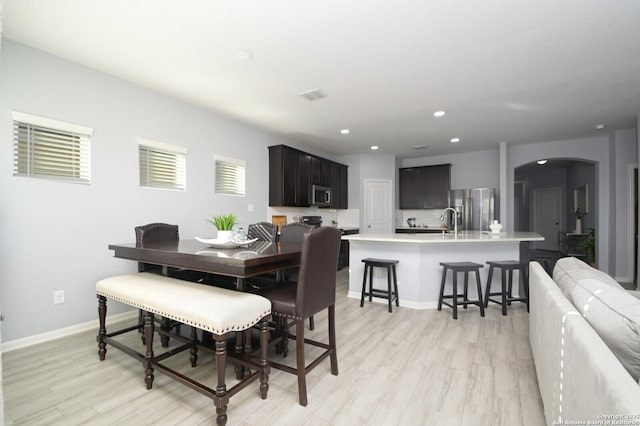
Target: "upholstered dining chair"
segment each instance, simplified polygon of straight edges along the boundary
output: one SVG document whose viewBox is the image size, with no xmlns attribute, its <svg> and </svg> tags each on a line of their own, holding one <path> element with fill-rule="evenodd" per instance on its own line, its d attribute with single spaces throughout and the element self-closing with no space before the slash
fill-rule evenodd
<svg viewBox="0 0 640 426">
<path fill-rule="evenodd" d="M 160 244 L 166 245 L 173 244 L 177 247 L 179 240 L 179 226 L 165 223 L 151 223 L 149 224 L 135 227 L 136 243 L 136 247 L 154 246 Z M 138 262 L 138 272 L 148 272 L 157 273 L 168 276 L 194 282 L 202 282 L 207 274 L 202 272 L 180 269 L 140 262 Z"/>
<path fill-rule="evenodd" d="M 287 283 L 257 292 L 272 302 L 272 315 L 282 321 L 282 340 L 284 357 L 288 352 L 289 328 L 289 320 L 295 320 L 296 328 L 296 369 L 273 361 L 270 366 L 297 375 L 298 383 L 299 403 L 303 406 L 307 406 L 306 374 L 318 365 L 328 356 L 330 359 L 332 375 L 338 375 L 338 369 L 336 349 L 335 316 L 336 271 L 341 237 L 341 231 L 330 227 L 320 227 L 303 235 L 300 269 L 297 283 Z M 304 320 L 328 308 L 328 344 L 304 338 Z M 325 349 L 323 353 L 307 366 L 305 362 L 305 343 Z M 279 339 L 274 340 L 279 343 Z"/>
<path fill-rule="evenodd" d="M 276 242 L 278 234 L 277 231 L 277 226 L 272 224 L 268 222 L 259 222 L 254 224 L 250 224 L 248 228 L 248 239 L 258 238 L 259 241 Z"/>
<path fill-rule="evenodd" d="M 282 243 L 302 243 L 304 235 L 314 229 L 312 226 L 298 222 L 282 225 L 279 241 Z M 295 281 L 297 278 L 299 268 L 288 268 L 284 270 L 282 279 L 285 281 Z"/>
<path fill-rule="evenodd" d="M 163 244 L 164 245 L 175 244 L 177 248 L 179 240 L 179 226 L 165 223 L 151 223 L 149 224 L 135 227 L 136 243 L 136 247 L 146 247 Z M 184 270 L 177 268 L 170 268 L 164 266 L 140 262 L 138 262 L 138 272 L 150 272 L 194 282 L 203 282 L 206 278 L 208 274 L 198 271 Z M 180 326 L 178 322 L 172 321 L 162 316 L 161 323 L 161 327 L 166 330 L 170 329 L 174 326 Z M 143 322 L 143 313 L 139 309 L 139 330 L 142 330 Z M 162 346 L 168 347 L 169 338 L 163 335 L 161 338 Z M 142 332 L 142 339 L 144 344 L 145 337 Z"/>
<path fill-rule="evenodd" d="M 304 235 L 314 229 L 313 226 L 297 222 L 282 225 L 279 241 L 283 243 L 302 243 Z M 299 267 L 294 268 L 290 268 L 280 271 L 280 276 L 277 281 L 294 282 L 298 280 Z M 309 326 L 310 330 L 314 330 L 314 319 L 312 315 L 309 319 Z"/>
</svg>

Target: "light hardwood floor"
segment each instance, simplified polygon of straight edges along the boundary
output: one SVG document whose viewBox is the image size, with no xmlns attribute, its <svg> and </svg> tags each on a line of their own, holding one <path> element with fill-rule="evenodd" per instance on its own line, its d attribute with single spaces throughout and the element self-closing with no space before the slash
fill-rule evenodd
<svg viewBox="0 0 640 426">
<path fill-rule="evenodd" d="M 260 400 L 257 382 L 230 399 L 228 425 L 457 425 L 545 425 L 528 338 L 528 315 L 523 304 L 515 303 L 503 318 L 497 305 L 490 306 L 485 318 L 481 318 L 477 306 L 459 310 L 459 320 L 453 320 L 450 309 L 420 311 L 399 307 L 389 314 L 385 305 L 375 303 L 359 308 L 359 300 L 347 299 L 348 271 L 338 272 L 337 317 L 337 347 L 340 375 L 331 376 L 328 358 L 308 375 L 308 407 L 298 406 L 296 376 L 272 369 L 268 399 Z M 98 360 L 95 332 L 86 332 L 3 354 L 5 425 L 81 425 L 142 424 L 187 425 L 215 424 L 215 408 L 211 400 L 158 372 L 152 390 L 145 389 L 143 368 L 139 362 L 110 346 L 104 363 Z M 166 361 L 171 366 L 213 386 L 215 372 L 212 355 L 202 352 L 197 369 L 190 369 L 187 351 Z M 316 329 L 308 335 L 326 341 L 326 314 L 316 315 Z M 291 340 L 289 362 L 295 361 L 295 342 Z M 138 333 L 130 333 L 129 342 L 139 343 Z M 232 366 L 228 371 L 228 385 L 234 381 Z M 307 348 L 308 359 L 315 353 L 313 348 Z M 107 324 L 108 331 L 122 324 Z"/>
</svg>

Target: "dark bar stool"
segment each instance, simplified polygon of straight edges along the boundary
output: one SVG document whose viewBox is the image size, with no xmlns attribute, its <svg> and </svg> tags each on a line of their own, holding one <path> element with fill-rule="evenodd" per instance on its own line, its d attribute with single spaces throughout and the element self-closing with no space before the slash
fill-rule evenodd
<svg viewBox="0 0 640 426">
<path fill-rule="evenodd" d="M 489 266 L 485 298 L 485 307 L 488 306 L 489 301 L 502 305 L 502 315 L 507 316 L 507 305 L 511 305 L 511 302 L 517 301 L 525 303 L 527 307 L 527 312 L 529 312 L 529 298 L 528 300 L 529 289 L 528 284 L 527 263 L 514 260 L 508 260 L 504 261 L 492 261 L 486 262 Z M 525 293 L 525 297 L 512 298 L 513 275 L 513 270 L 519 270 Z M 491 293 L 492 280 L 494 268 L 501 268 L 501 291 L 497 292 Z M 500 301 L 489 298 L 492 296 L 502 296 Z M 508 289 L 506 276 L 508 271 Z"/>
<path fill-rule="evenodd" d="M 440 264 L 443 268 L 442 278 L 438 306 L 438 311 L 440 311 L 443 304 L 453 309 L 453 318 L 457 320 L 457 305 L 463 305 L 464 309 L 467 309 L 467 305 L 472 304 L 479 306 L 482 318 L 485 316 L 480 277 L 479 272 L 483 265 L 472 262 L 441 262 Z M 475 272 L 477 284 L 478 300 L 468 300 L 468 280 L 469 272 Z M 458 302 L 457 276 L 458 272 L 464 272 L 464 279 L 463 298 L 462 302 Z M 453 275 L 452 295 L 444 295 L 445 284 L 446 280 L 447 270 L 451 270 Z M 443 301 L 446 297 L 452 299 L 452 304 Z"/>
<path fill-rule="evenodd" d="M 371 303 L 373 296 L 388 299 L 388 311 L 392 313 L 392 301 L 395 300 L 397 306 L 399 306 L 397 281 L 396 272 L 396 265 L 400 262 L 396 260 L 380 259 L 370 258 L 361 259 L 364 264 L 364 273 L 361 297 L 360 306 L 363 307 L 365 296 L 368 296 Z M 387 278 L 388 286 L 387 290 L 374 289 L 372 285 L 373 277 L 373 267 L 387 268 Z M 366 293 L 367 271 L 369 271 L 369 291 Z M 391 278 L 393 275 L 393 292 Z"/>
</svg>

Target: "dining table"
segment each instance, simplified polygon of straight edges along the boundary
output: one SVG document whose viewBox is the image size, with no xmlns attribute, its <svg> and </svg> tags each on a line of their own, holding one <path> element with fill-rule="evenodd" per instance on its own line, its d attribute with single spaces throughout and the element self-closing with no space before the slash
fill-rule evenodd
<svg viewBox="0 0 640 426">
<path fill-rule="evenodd" d="M 232 277 L 236 277 L 236 289 L 245 291 L 245 279 L 267 273 L 298 266 L 300 265 L 301 243 L 288 243 L 257 241 L 231 248 L 215 246 L 193 239 L 187 239 L 170 242 L 157 242 L 140 246 L 135 243 L 115 244 L 110 244 L 109 249 L 114 251 L 114 257 L 164 266 L 204 272 Z"/>
</svg>

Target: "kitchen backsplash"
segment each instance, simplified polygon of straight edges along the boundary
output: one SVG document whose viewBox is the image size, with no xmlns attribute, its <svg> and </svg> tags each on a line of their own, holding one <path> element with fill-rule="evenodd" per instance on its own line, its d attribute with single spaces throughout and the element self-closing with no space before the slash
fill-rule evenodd
<svg viewBox="0 0 640 426">
<path fill-rule="evenodd" d="M 268 207 L 268 217 L 267 221 L 271 221 L 271 217 L 275 215 L 287 216 L 287 223 L 299 222 L 302 216 L 309 216 L 313 215 L 322 217 L 323 226 L 331 226 L 334 220 L 338 227 L 359 227 L 359 209 L 342 209 L 338 210 L 313 208 L 279 207 Z"/>
<path fill-rule="evenodd" d="M 438 228 L 442 224 L 446 224 L 446 221 L 440 221 L 440 217 L 442 213 L 442 209 L 423 209 L 419 210 L 396 210 L 395 217 L 395 226 L 408 226 L 407 219 L 412 218 L 416 218 L 415 225 L 421 227 L 425 226 Z"/>
</svg>

